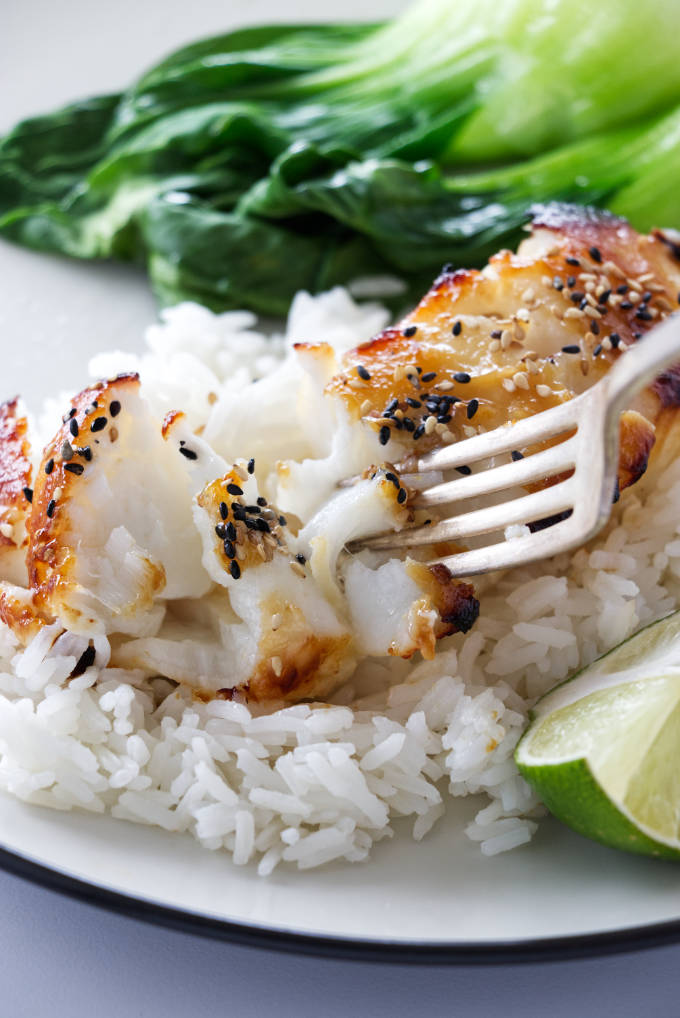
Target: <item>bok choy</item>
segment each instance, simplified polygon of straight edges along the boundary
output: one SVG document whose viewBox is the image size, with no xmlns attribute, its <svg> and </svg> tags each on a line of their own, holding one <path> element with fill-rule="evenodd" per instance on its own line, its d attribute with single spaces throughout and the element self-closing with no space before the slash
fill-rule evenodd
<svg viewBox="0 0 680 1018">
<path fill-rule="evenodd" d="M 267 26 L 245 29 L 186 46 L 151 69 L 124 93 L 84 100 L 54 113 L 24 121 L 0 140 L 0 235 L 23 245 L 82 258 L 116 258 L 144 262 L 162 303 L 193 299 L 217 309 L 246 305 L 264 313 L 283 314 L 297 289 L 316 291 L 361 277 L 400 276 L 416 295 L 445 262 L 480 264 L 497 247 L 514 242 L 532 202 L 559 199 L 598 204 L 630 217 L 635 227 L 680 226 L 677 181 L 680 177 L 680 5 L 674 0 L 490 0 L 421 0 L 391 23 Z"/>
</svg>

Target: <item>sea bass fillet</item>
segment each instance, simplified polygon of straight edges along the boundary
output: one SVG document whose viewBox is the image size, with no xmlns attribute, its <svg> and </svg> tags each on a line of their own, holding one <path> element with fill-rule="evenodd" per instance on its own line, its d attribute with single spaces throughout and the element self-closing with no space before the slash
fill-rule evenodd
<svg viewBox="0 0 680 1018">
<path fill-rule="evenodd" d="M 399 325 L 350 350 L 339 336 L 319 335 L 318 341 L 295 343 L 255 380 L 240 375 L 205 388 L 206 398 L 179 400 L 172 384 L 145 385 L 146 370 L 163 371 L 164 351 L 132 371 L 92 385 L 71 400 L 48 442 L 39 441 L 17 399 L 0 406 L 0 618 L 24 644 L 46 627 L 73 640 L 75 676 L 102 662 L 190 686 L 201 700 L 220 697 L 267 704 L 326 698 L 366 659 L 433 658 L 439 640 L 473 627 L 480 608 L 472 585 L 455 580 L 436 557 L 451 551 L 436 546 L 412 551 L 347 553 L 349 543 L 380 530 L 402 530 L 419 520 L 415 489 L 402 481 L 393 463 L 564 402 L 594 384 L 628 348 L 679 305 L 680 244 L 668 231 L 641 237 L 620 219 L 588 210 L 552 205 L 536 211 L 530 233 L 516 254 L 500 251 L 483 271 L 445 270 L 421 302 Z M 680 368 L 665 372 L 622 414 L 619 486 L 622 491 L 674 454 L 680 391 Z M 438 483 L 443 477 L 433 472 L 421 484 Z"/>
</svg>

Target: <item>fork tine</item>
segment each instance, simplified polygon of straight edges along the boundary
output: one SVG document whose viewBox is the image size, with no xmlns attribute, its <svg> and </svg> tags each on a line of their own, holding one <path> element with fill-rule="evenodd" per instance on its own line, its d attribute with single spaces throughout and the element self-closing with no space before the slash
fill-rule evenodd
<svg viewBox="0 0 680 1018">
<path fill-rule="evenodd" d="M 545 479 L 574 467 L 576 460 L 577 438 L 574 436 L 564 442 L 518 461 L 506 464 L 425 489 L 419 493 L 414 503 L 415 507 L 426 508 L 447 504 L 466 499 L 499 491 L 517 485 L 523 485 L 533 481 Z"/>
<path fill-rule="evenodd" d="M 502 530 L 510 525 L 524 523 L 548 517 L 573 506 L 573 486 L 571 478 L 549 488 L 513 500 L 504 504 L 473 511 L 430 526 L 421 526 L 361 540 L 356 546 L 374 549 L 424 545 L 470 537 L 475 535 Z"/>
<path fill-rule="evenodd" d="M 575 512 L 573 516 L 544 530 L 511 540 L 506 540 L 469 551 L 466 551 L 438 560 L 446 566 L 453 577 L 465 577 L 528 564 L 532 562 L 552 557 L 560 553 L 574 549 L 590 538 L 600 528 L 594 521 L 585 532 Z"/>
<path fill-rule="evenodd" d="M 420 458 L 415 465 L 409 460 L 397 465 L 399 472 L 417 473 L 432 470 L 448 470 L 515 449 L 525 444 L 535 444 L 576 426 L 584 394 L 553 408 L 512 423 L 441 448 Z"/>
</svg>

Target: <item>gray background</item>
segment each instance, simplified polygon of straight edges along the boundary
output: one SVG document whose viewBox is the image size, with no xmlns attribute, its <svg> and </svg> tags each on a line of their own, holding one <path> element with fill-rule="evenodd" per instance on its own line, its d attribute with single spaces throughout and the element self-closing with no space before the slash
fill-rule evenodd
<svg viewBox="0 0 680 1018">
<path fill-rule="evenodd" d="M 343 1016 L 460 1015 L 466 1018 L 516 1016 L 653 1018 L 678 1014 L 680 947 L 578 961 L 492 967 L 411 967 L 335 961 L 267 952 L 211 941 L 137 922 L 61 896 L 0 872 L 0 1018 L 159 1016 L 317 1016 Z M 0 132 L 16 119 L 86 93 L 118 88 L 139 70 L 180 42 L 250 20 L 314 20 L 324 16 L 324 6 L 308 0 L 276 5 L 270 0 L 252 0 L 248 3 L 164 0 L 117 0 L 109 5 L 93 0 L 0 0 Z M 393 0 L 348 0 L 332 6 L 346 17 L 378 17 L 401 5 Z M 22 271 L 24 252 L 17 252 L 0 284 L 11 301 L 11 271 Z M 132 300 L 149 302 L 135 280 Z M 27 322 L 41 309 L 26 305 Z M 4 318 L 0 295 L 0 325 Z"/>
</svg>

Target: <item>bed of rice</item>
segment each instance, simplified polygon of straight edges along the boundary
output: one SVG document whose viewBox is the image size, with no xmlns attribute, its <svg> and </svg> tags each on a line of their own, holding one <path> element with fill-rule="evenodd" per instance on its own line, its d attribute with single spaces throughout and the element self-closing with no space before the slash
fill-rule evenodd
<svg viewBox="0 0 680 1018">
<path fill-rule="evenodd" d="M 680 605 L 680 462 L 669 469 L 644 505 L 633 490 L 625 493 L 616 518 L 598 541 L 572 555 L 477 581 L 482 613 L 471 633 L 443 641 L 433 662 L 367 662 L 329 705 L 296 705 L 267 714 L 253 713 L 243 704 L 218 700 L 203 705 L 165 679 L 146 681 L 141 674 L 97 666 L 67 682 L 82 649 L 68 632 L 55 640 L 59 627 L 45 628 L 26 649 L 19 648 L 9 631 L 0 627 L 0 787 L 29 802 L 59 809 L 79 808 L 191 834 L 207 849 L 228 851 L 236 864 L 256 863 L 262 876 L 283 862 L 307 869 L 339 858 L 354 862 L 366 859 L 374 842 L 393 834 L 392 819 L 410 816 L 414 838 L 422 839 L 444 813 L 448 796 L 484 795 L 467 833 L 488 856 L 528 843 L 544 810 L 515 768 L 512 755 L 535 697 L 648 622 Z M 98 356 L 92 366 L 95 376 L 130 367 L 139 368 L 148 393 L 158 386 L 177 395 L 176 405 L 193 406 L 197 415 L 208 391 L 246 382 L 274 370 L 287 343 L 341 334 L 345 347 L 362 341 L 382 326 L 386 313 L 374 306 L 358 306 L 344 290 L 313 298 L 300 294 L 292 307 L 287 336 L 269 339 L 254 331 L 255 321 L 247 312 L 216 316 L 191 304 L 174 308 L 148 333 L 150 353 L 141 358 L 120 354 Z M 107 640 L 97 639 L 97 660 L 107 660 Z"/>
</svg>

